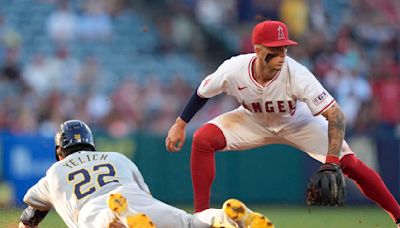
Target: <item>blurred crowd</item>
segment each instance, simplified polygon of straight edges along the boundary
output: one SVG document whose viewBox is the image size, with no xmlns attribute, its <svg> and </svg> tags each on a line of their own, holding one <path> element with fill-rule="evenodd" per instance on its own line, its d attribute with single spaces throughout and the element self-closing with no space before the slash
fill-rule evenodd
<svg viewBox="0 0 400 228">
<path fill-rule="evenodd" d="M 290 48 L 288 54 L 309 68 L 332 94 L 346 113 L 349 133 L 371 134 L 382 129 L 391 134 L 400 137 L 400 107 L 398 103 L 400 96 L 400 1 L 395 0 L 171 0 L 140 1 L 118 0 L 93 0 L 77 1 L 55 0 L 29 0 L 36 7 L 51 7 L 43 24 L 31 22 L 25 10 L 0 11 L 0 130 L 26 134 L 39 132 L 45 135 L 52 135 L 57 125 L 67 119 L 78 118 L 115 136 L 124 136 L 140 130 L 164 135 L 176 118 L 187 99 L 203 77 L 210 73 L 228 56 L 253 52 L 251 41 L 251 30 L 256 22 L 267 19 L 282 20 L 288 25 L 291 38 L 301 44 Z M 116 27 L 122 17 L 133 14 L 144 22 L 141 32 L 151 35 L 155 45 L 141 47 L 140 51 L 131 53 L 138 59 L 144 54 L 168 59 L 171 54 L 185 54 L 195 59 L 199 69 L 194 78 L 188 79 L 185 71 L 179 71 L 180 65 L 167 66 L 175 69 L 165 77 L 158 77 L 164 73 L 163 68 L 151 71 L 117 73 L 104 62 L 102 55 L 95 52 L 85 56 L 75 56 L 70 46 L 79 47 L 83 43 L 105 47 L 112 46 L 118 34 Z M 235 108 L 238 104 L 229 97 L 223 96 L 209 101 L 190 126 L 192 130 L 206 121 L 224 111 Z M 24 26 L 14 25 L 8 17 L 26 17 L 25 23 L 33 23 L 29 28 L 45 32 L 34 37 L 25 37 Z M 33 53 L 28 39 L 48 39 L 47 45 L 51 52 L 45 53 Z M 136 50 L 137 43 L 131 42 L 117 50 L 125 53 L 130 50 Z M 18 4 L 19 0 L 0 0 L 1 4 Z"/>
</svg>

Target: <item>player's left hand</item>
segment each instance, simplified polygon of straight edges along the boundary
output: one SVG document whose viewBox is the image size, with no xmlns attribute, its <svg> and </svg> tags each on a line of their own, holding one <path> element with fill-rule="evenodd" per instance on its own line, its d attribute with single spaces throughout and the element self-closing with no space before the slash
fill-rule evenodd
<svg viewBox="0 0 400 228">
<path fill-rule="evenodd" d="M 18 228 L 37 228 L 40 226 L 35 225 L 37 226 L 24 225 L 21 221 L 18 226 Z"/>
<path fill-rule="evenodd" d="M 314 174 L 309 183 L 307 189 L 307 203 L 310 207 L 312 205 L 327 206 L 342 206 L 344 203 L 346 195 L 346 189 L 345 180 L 341 169 L 339 165 L 331 163 L 326 163 L 320 167 L 316 174 Z"/>
</svg>

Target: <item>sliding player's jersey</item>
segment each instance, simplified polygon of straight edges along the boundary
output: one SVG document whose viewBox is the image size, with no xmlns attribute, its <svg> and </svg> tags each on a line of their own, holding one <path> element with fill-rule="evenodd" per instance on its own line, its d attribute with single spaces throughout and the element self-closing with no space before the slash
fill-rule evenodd
<svg viewBox="0 0 400 228">
<path fill-rule="evenodd" d="M 98 197 L 105 195 L 121 186 L 130 186 L 130 189 L 136 189 L 137 192 L 150 194 L 149 188 L 145 183 L 141 174 L 135 164 L 125 156 L 119 153 L 113 152 L 82 151 L 69 155 L 64 159 L 53 164 L 48 170 L 45 177 L 44 177 L 28 191 L 24 198 L 24 202 L 36 208 L 43 210 L 48 210 L 54 207 L 60 216 L 69 227 L 77 227 L 78 217 L 80 211 L 85 204 Z"/>
</svg>

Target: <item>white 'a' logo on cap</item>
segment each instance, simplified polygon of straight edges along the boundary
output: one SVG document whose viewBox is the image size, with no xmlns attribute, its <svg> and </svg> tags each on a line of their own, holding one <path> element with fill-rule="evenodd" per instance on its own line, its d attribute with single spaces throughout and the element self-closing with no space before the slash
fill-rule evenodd
<svg viewBox="0 0 400 228">
<path fill-rule="evenodd" d="M 286 39 L 284 34 L 283 29 L 281 26 L 278 26 L 277 30 L 278 32 L 278 40 L 282 40 Z"/>
</svg>

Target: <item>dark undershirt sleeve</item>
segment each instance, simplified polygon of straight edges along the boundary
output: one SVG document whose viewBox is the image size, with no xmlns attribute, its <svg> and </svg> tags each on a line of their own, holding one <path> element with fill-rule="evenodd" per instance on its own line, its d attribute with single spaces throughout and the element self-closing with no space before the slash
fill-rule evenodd
<svg viewBox="0 0 400 228">
<path fill-rule="evenodd" d="M 193 117 L 205 104 L 208 100 L 208 98 L 204 98 L 200 97 L 197 93 L 197 88 L 193 93 L 185 106 L 182 111 L 179 117 L 187 123 L 191 122 L 190 121 Z"/>
</svg>

